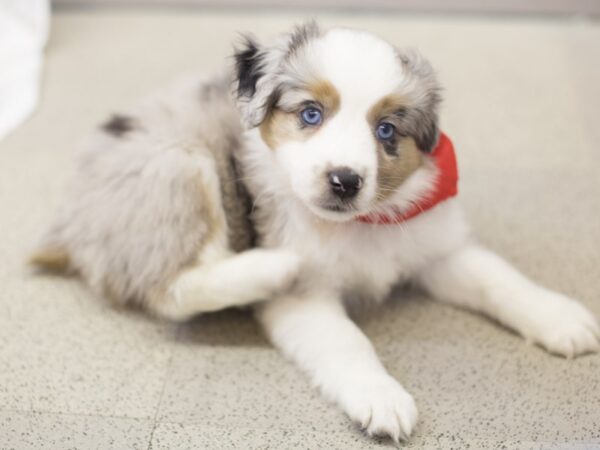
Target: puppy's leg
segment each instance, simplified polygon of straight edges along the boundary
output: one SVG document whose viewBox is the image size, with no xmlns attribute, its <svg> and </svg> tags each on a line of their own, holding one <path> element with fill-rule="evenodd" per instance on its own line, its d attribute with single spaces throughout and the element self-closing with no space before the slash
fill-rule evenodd
<svg viewBox="0 0 600 450">
<path fill-rule="evenodd" d="M 551 352 L 569 357 L 600 350 L 600 330 L 593 316 L 582 306 L 572 299 L 534 284 L 498 256 L 474 244 L 470 244 L 424 270 L 419 277 L 425 288 L 438 299 L 484 313 L 520 333 L 528 340 L 541 345 Z"/>
<path fill-rule="evenodd" d="M 368 339 L 347 316 L 341 303 L 327 296 L 308 298 L 280 298 L 259 307 L 258 315 L 272 341 L 288 357 L 294 361 L 306 372 L 327 398 L 337 403 L 352 419 L 358 423 L 371 435 L 388 435 L 396 441 L 409 437 L 417 419 L 417 411 L 414 400 L 404 388 L 385 371 Z"/>
<path fill-rule="evenodd" d="M 268 299 L 292 284 L 296 277 L 299 265 L 298 259 L 293 253 L 281 250 L 254 249 L 231 255 L 211 263 L 206 262 L 183 271 L 170 286 L 166 296 L 151 303 L 150 308 L 160 316 L 173 320 L 186 320 L 199 313 L 219 310 L 229 307 L 245 305 L 256 301 Z"/>
</svg>

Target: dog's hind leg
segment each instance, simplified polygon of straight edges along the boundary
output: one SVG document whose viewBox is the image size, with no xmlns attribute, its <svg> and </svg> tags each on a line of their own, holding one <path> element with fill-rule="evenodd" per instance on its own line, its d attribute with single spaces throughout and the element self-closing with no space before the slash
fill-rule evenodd
<svg viewBox="0 0 600 450">
<path fill-rule="evenodd" d="M 299 262 L 295 254 L 284 250 L 252 249 L 240 253 L 228 255 L 213 262 L 202 263 L 182 271 L 168 287 L 166 294 L 147 305 L 153 312 L 167 319 L 179 321 L 186 320 L 199 313 L 214 311 L 230 307 L 241 306 L 270 298 L 294 284 L 298 272 Z"/>
</svg>

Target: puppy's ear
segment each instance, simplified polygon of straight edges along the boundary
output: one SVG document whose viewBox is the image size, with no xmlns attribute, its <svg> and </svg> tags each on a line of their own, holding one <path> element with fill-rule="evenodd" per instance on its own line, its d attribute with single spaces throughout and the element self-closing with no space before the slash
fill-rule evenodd
<svg viewBox="0 0 600 450">
<path fill-rule="evenodd" d="M 234 96 L 237 101 L 237 106 L 246 125 L 251 128 L 260 125 L 269 111 L 276 103 L 279 90 L 289 79 L 291 74 L 297 72 L 297 66 L 305 69 L 305 65 L 297 63 L 297 59 L 302 57 L 303 51 L 312 40 L 320 36 L 321 32 L 316 22 L 312 21 L 297 27 L 291 32 L 280 36 L 267 46 L 261 45 L 253 37 L 245 36 L 242 43 L 235 50 L 234 56 L 235 64 L 233 76 L 234 80 Z"/>
<path fill-rule="evenodd" d="M 268 111 L 276 85 L 274 81 L 273 73 L 277 55 L 274 49 L 268 50 L 251 37 L 245 36 L 242 44 L 235 49 L 234 57 L 235 63 L 233 76 L 234 80 L 234 95 L 243 120 L 249 128 L 257 126 L 263 121 Z"/>
<path fill-rule="evenodd" d="M 256 91 L 256 85 L 259 79 L 264 73 L 264 54 L 262 54 L 258 43 L 252 38 L 246 35 L 243 45 L 235 51 L 234 55 L 235 61 L 235 74 L 237 82 L 237 95 L 241 97 L 252 97 Z"/>
<path fill-rule="evenodd" d="M 441 99 L 441 88 L 431 64 L 416 50 L 409 49 L 398 52 L 403 71 L 406 76 L 408 90 L 407 95 L 412 101 L 412 105 L 407 111 L 406 124 L 408 133 L 414 140 L 420 150 L 424 152 L 431 152 L 437 144 L 439 136 L 438 119 L 438 110 Z"/>
</svg>

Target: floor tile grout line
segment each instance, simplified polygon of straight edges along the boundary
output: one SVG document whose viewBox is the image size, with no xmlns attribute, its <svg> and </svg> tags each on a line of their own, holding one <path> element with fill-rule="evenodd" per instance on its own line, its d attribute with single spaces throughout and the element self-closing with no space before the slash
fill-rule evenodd
<svg viewBox="0 0 600 450">
<path fill-rule="evenodd" d="M 63 413 L 44 411 L 39 411 L 21 410 L 13 408 L 0 408 L 0 412 L 31 413 L 36 414 L 57 415 L 77 417 L 88 417 L 107 418 L 124 419 L 138 421 L 150 421 L 150 418 L 141 418 L 121 416 L 95 414 Z M 193 422 L 186 423 L 169 420 L 164 420 L 159 423 L 164 424 L 186 426 L 196 426 L 201 427 L 205 425 L 200 422 L 196 423 Z M 559 441 L 542 439 L 532 441 L 532 442 L 544 444 L 556 444 L 557 442 L 561 444 L 576 443 L 581 442 L 576 440 L 563 440 Z M 270 427 L 264 428 L 264 430 L 271 430 L 275 429 L 279 431 L 290 432 L 296 431 L 296 427 L 291 426 L 287 427 Z M 263 428 L 243 426 L 235 428 L 239 429 L 246 430 L 262 431 Z M 226 430 L 230 430 L 231 426 L 212 425 L 212 428 Z M 412 438 L 427 438 L 428 436 L 419 434 L 415 434 Z M 323 433 L 327 434 L 328 430 L 315 430 L 319 434 Z M 596 445 L 595 438 L 586 439 Z M 442 439 L 451 439 L 453 436 L 446 436 Z M 489 439 L 487 438 L 472 438 L 477 440 L 482 439 Z M 522 439 L 513 442 L 522 442 Z M 437 436 L 436 440 L 441 439 Z"/>
<path fill-rule="evenodd" d="M 104 418 L 111 419 L 123 419 L 139 421 L 151 421 L 153 417 L 145 416 L 142 417 L 138 416 L 128 416 L 108 414 L 92 413 L 81 413 L 75 412 L 57 411 L 34 409 L 5 408 L 0 408 L 0 413 L 34 414 L 62 416 L 79 417 Z"/>
<path fill-rule="evenodd" d="M 158 420 L 158 416 L 166 388 L 166 385 L 172 369 L 172 362 L 174 355 L 174 348 L 171 348 L 166 371 L 158 401 L 156 407 L 153 419 L 152 427 L 149 438 L 147 450 L 151 450 L 154 433 L 156 429 Z M 178 343 L 181 331 L 181 327 L 178 327 L 175 334 L 175 343 Z"/>
</svg>

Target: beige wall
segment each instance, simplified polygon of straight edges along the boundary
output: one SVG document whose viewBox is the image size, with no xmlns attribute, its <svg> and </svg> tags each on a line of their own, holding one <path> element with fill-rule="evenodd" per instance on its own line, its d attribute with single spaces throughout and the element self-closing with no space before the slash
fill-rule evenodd
<svg viewBox="0 0 600 450">
<path fill-rule="evenodd" d="M 600 14 L 600 0 L 52 0 L 56 4 L 120 4 L 135 5 L 158 4 L 214 6 L 224 6 L 228 7 L 237 6 L 247 7 L 262 6 L 348 8 L 359 9 L 390 9 L 414 11 L 465 12 L 497 12 L 520 13 L 563 14 Z"/>
</svg>

